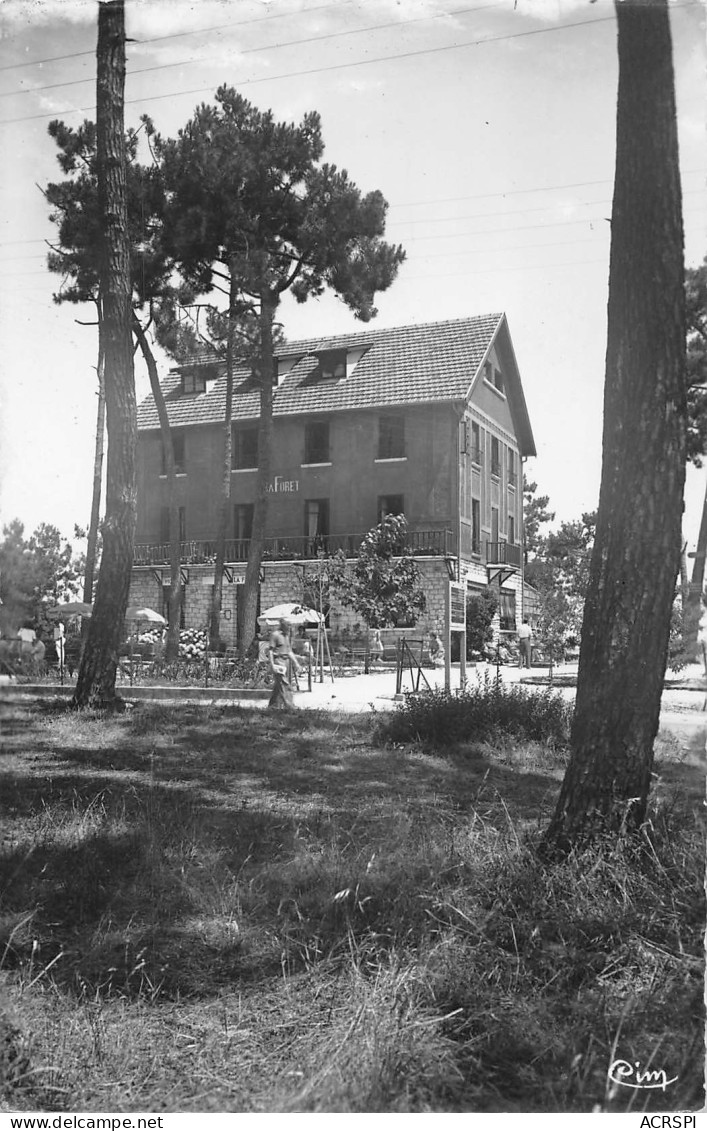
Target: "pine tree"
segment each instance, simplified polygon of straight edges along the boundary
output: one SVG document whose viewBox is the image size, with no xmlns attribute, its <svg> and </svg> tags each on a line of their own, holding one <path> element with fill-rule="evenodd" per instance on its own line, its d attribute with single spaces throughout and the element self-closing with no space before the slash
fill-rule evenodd
<svg viewBox="0 0 707 1131">
<path fill-rule="evenodd" d="M 671 42 L 667 0 L 636 0 L 617 4 L 619 71 L 616 166 L 612 221 L 602 471 L 599 507 L 584 618 L 570 760 L 544 846 L 565 848 L 601 830 L 615 834 L 638 827 L 645 817 L 668 647 L 672 608 L 681 550 L 681 520 L 686 454 L 685 308 L 682 219 Z"/>
<path fill-rule="evenodd" d="M 156 314 L 168 317 L 177 298 L 171 280 L 172 264 L 165 258 L 160 238 L 163 206 L 162 181 L 155 166 L 142 166 L 138 160 L 139 130 L 130 129 L 125 134 L 126 160 L 127 221 L 131 250 L 132 316 L 131 323 L 135 339 L 145 362 L 158 416 L 163 447 L 170 534 L 170 587 L 166 658 L 177 658 L 181 601 L 179 521 L 173 439 L 149 331 Z M 49 216 L 58 226 L 58 243 L 48 255 L 48 269 L 63 276 L 61 288 L 55 296 L 55 302 L 95 303 L 99 336 L 99 398 L 93 492 L 85 599 L 92 601 L 93 575 L 90 565 L 94 556 L 100 503 L 102 443 L 105 416 L 103 380 L 102 310 L 99 295 L 99 273 L 100 221 L 98 204 L 96 126 L 88 120 L 75 129 L 58 120 L 50 122 L 49 132 L 58 145 L 58 163 L 69 179 L 46 185 L 45 196 L 53 211 Z M 152 131 L 151 121 L 144 115 L 141 128 L 149 135 Z"/>
<path fill-rule="evenodd" d="M 98 8 L 96 172 L 100 223 L 99 271 L 105 370 L 108 443 L 106 501 L 102 556 L 93 611 L 73 698 L 74 706 L 114 705 L 120 635 L 128 600 L 136 518 L 135 452 L 136 444 L 136 409 L 132 352 L 130 271 L 125 179 L 126 157 L 123 117 L 125 69 L 124 0 L 110 0 Z"/>
<path fill-rule="evenodd" d="M 247 356 L 260 397 L 256 495 L 243 598 L 239 646 L 245 652 L 255 636 L 258 587 L 266 525 L 272 460 L 275 319 L 283 293 L 289 291 L 300 303 L 331 288 L 364 322 L 375 315 L 374 295 L 392 284 L 405 252 L 382 241 L 387 205 L 380 191 L 362 195 L 346 172 L 320 162 L 323 150 L 319 115 L 307 113 L 299 125 L 277 123 L 270 112 L 260 112 L 232 88 L 221 86 L 216 94 L 216 105 L 201 105 L 176 139 L 154 141 L 171 203 L 166 222 L 166 247 L 195 292 L 204 295 L 219 289 L 225 296 L 228 321 L 226 357 L 226 403 L 223 423 L 222 478 L 217 535 L 214 593 L 210 628 L 213 638 L 219 635 L 221 592 L 230 509 L 233 373 L 237 358 Z M 240 328 L 249 325 L 244 346 Z"/>
</svg>

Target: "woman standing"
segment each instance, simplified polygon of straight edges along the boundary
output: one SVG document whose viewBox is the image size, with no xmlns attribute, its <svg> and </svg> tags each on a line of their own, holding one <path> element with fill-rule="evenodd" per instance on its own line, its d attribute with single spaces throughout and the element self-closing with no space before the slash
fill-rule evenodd
<svg viewBox="0 0 707 1131">
<path fill-rule="evenodd" d="M 288 622 L 284 619 L 279 621 L 279 625 L 271 634 L 269 644 L 268 653 L 270 664 L 274 677 L 274 688 L 268 704 L 269 707 L 279 709 L 294 708 L 294 700 L 290 673 L 292 668 L 295 673 L 300 669 L 291 647 Z"/>
</svg>

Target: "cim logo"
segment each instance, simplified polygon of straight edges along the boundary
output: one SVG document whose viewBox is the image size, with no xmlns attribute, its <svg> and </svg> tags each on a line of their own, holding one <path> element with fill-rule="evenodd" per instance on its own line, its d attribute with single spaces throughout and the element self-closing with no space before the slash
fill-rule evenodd
<svg viewBox="0 0 707 1131">
<path fill-rule="evenodd" d="M 613 1083 L 626 1087 L 643 1090 L 661 1089 L 663 1092 L 671 1084 L 677 1081 L 678 1077 L 668 1079 L 664 1069 L 649 1069 L 641 1070 L 639 1061 L 632 1063 L 619 1058 L 613 1062 L 609 1068 L 608 1077 Z"/>
</svg>

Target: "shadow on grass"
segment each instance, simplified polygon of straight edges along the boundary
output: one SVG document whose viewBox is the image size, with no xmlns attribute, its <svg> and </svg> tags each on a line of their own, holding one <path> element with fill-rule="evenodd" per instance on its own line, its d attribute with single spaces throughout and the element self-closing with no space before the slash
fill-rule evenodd
<svg viewBox="0 0 707 1131">
<path fill-rule="evenodd" d="M 352 930 L 386 945 L 391 922 L 411 924 L 412 933 L 430 929 L 420 896 L 437 884 L 435 868 L 447 884 L 461 868 L 453 840 L 474 825 L 504 836 L 549 816 L 563 771 L 562 756 L 549 753 L 533 768 L 481 743 L 437 753 L 415 747 L 374 747 L 368 719 L 312 713 L 280 716 L 240 708 L 144 706 L 120 718 L 12 709 L 12 754 L 0 773 L 0 814 L 10 839 L 0 862 L 0 955 L 28 976 L 63 954 L 50 968 L 55 981 L 78 995 L 118 992 L 127 996 L 214 996 L 222 985 L 277 974 L 283 962 L 307 964 Z M 679 763 L 679 775 L 667 761 L 668 776 L 697 788 L 700 759 Z"/>
</svg>

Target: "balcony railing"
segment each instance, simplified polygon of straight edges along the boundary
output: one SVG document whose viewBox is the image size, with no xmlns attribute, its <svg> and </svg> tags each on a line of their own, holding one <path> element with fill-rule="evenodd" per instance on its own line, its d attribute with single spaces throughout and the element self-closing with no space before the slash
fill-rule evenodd
<svg viewBox="0 0 707 1131">
<path fill-rule="evenodd" d="M 366 532 L 347 534 L 266 538 L 264 544 L 263 561 L 314 560 L 321 555 L 332 556 L 340 550 L 348 557 L 355 557 Z M 455 553 L 451 531 L 444 529 L 408 530 L 405 540 L 400 545 L 400 553 L 415 556 L 450 556 Z M 213 539 L 180 542 L 180 564 L 185 565 L 211 564 L 216 559 L 216 543 Z M 135 545 L 133 564 L 137 566 L 169 565 L 170 543 L 140 543 Z M 226 543 L 226 563 L 244 563 L 248 559 L 249 539 L 228 539 Z"/>
<path fill-rule="evenodd" d="M 520 568 L 521 564 L 521 547 L 517 544 L 505 542 L 487 542 L 484 544 L 485 556 L 485 562 L 489 565 L 506 565 Z"/>
</svg>

